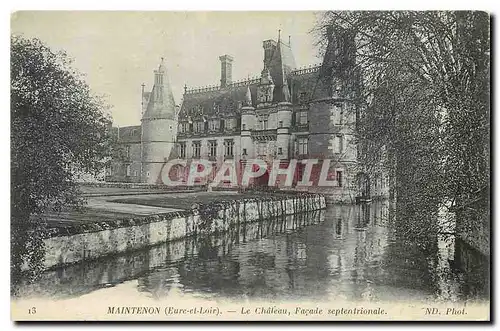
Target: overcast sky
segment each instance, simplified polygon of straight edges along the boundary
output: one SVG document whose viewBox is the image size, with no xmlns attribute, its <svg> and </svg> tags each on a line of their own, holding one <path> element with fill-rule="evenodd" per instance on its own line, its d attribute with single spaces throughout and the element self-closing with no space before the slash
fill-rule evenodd
<svg viewBox="0 0 500 331">
<path fill-rule="evenodd" d="M 12 15 L 12 33 L 39 38 L 55 50 L 65 50 L 75 61 L 73 66 L 86 75 L 87 82 L 96 93 L 107 95 L 115 124 L 122 126 L 140 124 L 141 83 L 145 83 L 148 91 L 153 85 L 153 71 L 158 65 L 161 57 L 165 58 L 166 64 L 176 103 L 180 104 L 184 85 L 195 87 L 219 84 L 220 74 L 219 55 L 228 54 L 234 57 L 233 70 L 233 81 L 261 74 L 263 57 L 262 40 L 276 39 L 280 28 L 282 38 L 287 42 L 290 35 L 297 66 L 304 66 L 320 62 L 314 43 L 314 36 L 309 33 L 315 22 L 315 14 L 311 12 L 115 12 L 47 12 L 17 12 Z"/>
</svg>

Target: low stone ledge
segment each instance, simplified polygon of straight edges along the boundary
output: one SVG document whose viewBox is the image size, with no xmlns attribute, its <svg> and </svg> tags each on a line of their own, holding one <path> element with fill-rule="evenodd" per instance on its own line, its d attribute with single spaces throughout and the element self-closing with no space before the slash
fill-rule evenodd
<svg viewBox="0 0 500 331">
<path fill-rule="evenodd" d="M 44 239 L 45 251 L 44 265 L 45 269 L 123 252 L 136 250 L 198 234 L 208 234 L 227 231 L 229 227 L 238 223 L 261 221 L 266 219 L 322 209 L 326 208 L 326 202 L 324 197 L 318 194 L 302 194 L 298 196 L 290 196 L 286 195 L 219 201 L 203 205 L 191 210 L 181 211 L 94 223 L 85 223 L 64 228 L 48 229 Z"/>
</svg>

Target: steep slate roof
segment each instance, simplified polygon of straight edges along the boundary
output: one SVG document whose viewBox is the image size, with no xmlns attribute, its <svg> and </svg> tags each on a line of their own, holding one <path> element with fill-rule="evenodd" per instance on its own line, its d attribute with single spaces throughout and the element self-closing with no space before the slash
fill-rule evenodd
<svg viewBox="0 0 500 331">
<path fill-rule="evenodd" d="M 285 82 L 285 80 L 296 66 L 295 61 L 290 46 L 285 44 L 279 40 L 275 49 L 267 65 L 269 70 L 275 86 L 273 96 L 273 101 L 276 102 L 285 101 L 282 88 Z"/>
<path fill-rule="evenodd" d="M 143 96 L 148 99 L 146 109 L 143 115 L 143 119 L 161 118 L 174 119 L 175 117 L 175 103 L 173 95 L 167 73 L 162 60 L 158 68 L 155 72 L 155 83 L 150 93 Z M 162 75 L 163 84 L 158 85 L 156 82 L 156 75 Z M 159 89 L 161 90 L 159 100 L 156 96 Z"/>
<path fill-rule="evenodd" d="M 256 107 L 257 83 L 253 80 L 244 85 L 241 83 L 235 86 L 234 84 L 222 89 L 197 93 L 189 93 L 185 94 L 181 109 L 179 115 L 179 120 L 186 120 L 190 118 L 194 120 L 202 118 L 202 116 L 219 118 L 223 116 L 230 116 L 239 113 L 239 108 L 245 104 L 245 96 L 248 88 L 250 88 L 252 99 L 252 106 Z"/>
<path fill-rule="evenodd" d="M 119 142 L 126 143 L 137 143 L 141 141 L 141 125 L 136 125 L 138 126 L 115 127 L 112 128 L 113 132 L 113 135 L 117 136 L 119 131 Z"/>
<path fill-rule="evenodd" d="M 253 79 L 248 81 L 235 83 L 231 84 L 224 88 L 216 87 L 201 89 L 197 91 L 188 91 L 184 94 L 182 106 L 179 115 L 179 120 L 196 120 L 204 117 L 208 118 L 212 117 L 229 116 L 239 114 L 239 107 L 246 104 L 245 96 L 248 88 L 250 88 L 252 99 L 252 106 L 256 108 L 257 95 L 257 91 L 259 83 L 259 79 Z M 318 97 L 316 90 L 322 90 L 322 84 L 318 83 L 318 68 L 295 70 L 296 64 L 290 45 L 278 41 L 271 56 L 265 65 L 268 69 L 273 80 L 274 85 L 273 102 L 290 101 L 298 104 L 300 92 L 307 91 L 309 99 Z M 288 91 L 284 90 L 284 86 Z M 314 91 L 314 95 L 310 92 Z"/>
</svg>

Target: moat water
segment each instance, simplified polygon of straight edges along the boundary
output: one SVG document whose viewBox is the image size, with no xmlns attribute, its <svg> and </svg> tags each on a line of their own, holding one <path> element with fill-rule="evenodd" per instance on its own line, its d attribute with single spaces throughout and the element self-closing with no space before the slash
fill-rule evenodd
<svg viewBox="0 0 500 331">
<path fill-rule="evenodd" d="M 75 298 L 92 293 L 95 297 L 119 294 L 124 297 L 142 297 L 157 300 L 180 294 L 203 298 L 230 300 L 299 300 L 308 299 L 316 301 L 346 300 L 353 301 L 465 301 L 472 302 L 488 300 L 489 285 L 488 278 L 489 273 L 486 259 L 456 238 L 449 230 L 413 235 L 403 221 L 390 218 L 389 203 L 376 202 L 366 205 L 336 205 L 322 211 L 243 225 L 224 234 L 205 238 L 191 238 L 138 251 L 49 271 L 33 284 L 25 284 L 19 289 L 22 298 L 49 298 L 56 299 Z"/>
</svg>

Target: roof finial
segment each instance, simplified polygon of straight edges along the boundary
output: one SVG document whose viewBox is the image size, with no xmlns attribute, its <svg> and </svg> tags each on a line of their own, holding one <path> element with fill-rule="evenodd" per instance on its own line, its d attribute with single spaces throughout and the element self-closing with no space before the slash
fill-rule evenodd
<svg viewBox="0 0 500 331">
<path fill-rule="evenodd" d="M 164 57 L 161 57 L 161 59 L 158 69 L 160 70 L 158 71 L 163 71 L 164 69 Z"/>
<path fill-rule="evenodd" d="M 289 42 L 288 43 L 290 47 L 291 44 L 291 35 L 290 34 L 288 40 Z"/>
<path fill-rule="evenodd" d="M 281 29 L 279 29 L 278 32 L 278 42 L 280 42 Z"/>
<path fill-rule="evenodd" d="M 251 108 L 252 104 L 252 99 L 251 94 L 250 87 L 251 86 L 247 85 L 247 90 L 245 96 L 245 106 L 250 106 Z"/>
<path fill-rule="evenodd" d="M 184 93 L 188 92 L 187 91 L 187 85 L 185 82 L 184 89 Z"/>
</svg>

